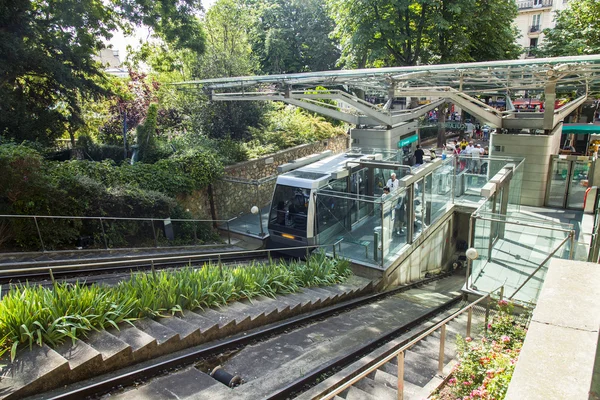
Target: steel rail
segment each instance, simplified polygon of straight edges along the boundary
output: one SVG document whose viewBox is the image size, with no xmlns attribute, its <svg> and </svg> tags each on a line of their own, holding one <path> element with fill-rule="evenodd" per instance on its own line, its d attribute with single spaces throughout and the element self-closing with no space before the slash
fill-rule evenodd
<svg viewBox="0 0 600 400">
<path fill-rule="evenodd" d="M 177 261 L 190 263 L 196 260 L 210 258 L 216 259 L 225 255 L 229 256 L 236 255 L 244 256 L 267 253 L 268 257 L 274 252 L 294 250 L 306 250 L 307 252 L 312 249 L 326 248 L 331 246 L 335 247 L 339 242 L 331 244 L 280 248 L 253 250 L 231 251 L 216 253 L 206 253 L 186 255 L 162 257 L 153 257 L 137 259 L 132 261 L 139 263 L 151 263 L 173 262 Z M 112 266 L 126 266 L 131 265 L 132 259 L 123 260 L 89 263 L 56 265 L 51 267 L 46 266 L 42 267 L 22 268 L 0 270 L 0 279 L 5 274 L 11 273 L 14 274 L 25 274 L 33 272 L 43 272 L 48 273 L 51 269 L 53 274 L 64 270 L 75 271 L 86 268 L 96 268 L 100 269 L 103 265 L 107 269 Z"/>
<path fill-rule="evenodd" d="M 249 332 L 243 332 L 233 337 L 219 341 L 183 355 L 179 355 L 147 366 L 141 366 L 121 374 L 111 374 L 94 382 L 78 384 L 76 388 L 67 389 L 60 393 L 48 394 L 47 400 L 78 400 L 89 396 L 107 393 L 118 387 L 123 387 L 131 385 L 138 381 L 150 378 L 172 369 L 191 364 L 200 359 L 208 357 L 283 332 L 291 328 L 333 315 L 349 309 L 354 308 L 377 301 L 386 297 L 450 276 L 450 272 L 435 277 L 429 278 L 381 293 L 372 294 L 344 302 L 269 325 L 264 328 L 259 328 Z M 457 297 L 450 302 L 458 301 L 462 297 Z"/>
</svg>

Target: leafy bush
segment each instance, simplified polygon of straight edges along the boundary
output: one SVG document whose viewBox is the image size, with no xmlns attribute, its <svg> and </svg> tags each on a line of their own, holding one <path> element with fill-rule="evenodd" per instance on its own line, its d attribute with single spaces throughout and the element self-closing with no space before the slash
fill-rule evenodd
<svg viewBox="0 0 600 400">
<path fill-rule="evenodd" d="M 175 270 L 154 271 L 150 273 L 134 273 L 130 278 L 112 287 L 94 284 L 88 286 L 84 283 L 55 283 L 52 289 L 29 284 L 13 286 L 0 302 L 0 356 L 9 349 L 13 360 L 19 346 L 30 346 L 44 343 L 55 346 L 68 339 L 75 339 L 93 330 L 99 330 L 141 317 L 153 317 L 180 312 L 185 309 L 216 306 L 237 300 L 263 295 L 273 297 L 278 294 L 290 293 L 307 286 L 340 283 L 351 274 L 346 260 L 330 259 L 321 253 L 311 256 L 306 263 L 292 263 L 288 265 L 282 262 L 254 263 L 248 266 L 223 267 L 211 264 L 198 268 L 190 266 Z"/>
<path fill-rule="evenodd" d="M 79 148 L 83 151 L 85 158 L 93 161 L 112 160 L 119 163 L 125 160 L 124 150 L 122 146 L 106 144 L 99 145 L 89 136 L 82 135 L 78 137 L 77 146 Z"/>
<path fill-rule="evenodd" d="M 292 106 L 282 106 L 268 113 L 268 123 L 257 128 L 249 128 L 254 139 L 244 144 L 251 158 L 270 153 L 298 145 L 326 139 L 345 134 L 344 128 L 334 126 L 322 117 L 306 112 L 299 108 Z"/>
</svg>

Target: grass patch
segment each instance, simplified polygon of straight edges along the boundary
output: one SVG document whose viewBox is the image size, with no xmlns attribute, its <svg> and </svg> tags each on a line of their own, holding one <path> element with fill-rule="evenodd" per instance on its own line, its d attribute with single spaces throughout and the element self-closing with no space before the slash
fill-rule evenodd
<svg viewBox="0 0 600 400">
<path fill-rule="evenodd" d="M 248 266 L 223 267 L 215 264 L 206 264 L 201 268 L 189 266 L 175 270 L 144 273 L 133 273 L 130 278 L 112 287 L 96 284 L 88 286 L 82 283 L 55 283 L 51 289 L 29 284 L 12 286 L 0 302 L 0 356 L 9 351 L 13 360 L 19 347 L 47 344 L 53 347 L 67 340 L 75 340 L 93 330 L 100 330 L 139 318 L 174 314 L 183 310 L 219 306 L 229 302 L 261 295 L 272 297 L 297 291 L 303 287 L 334 284 L 344 281 L 351 273 L 348 260 L 327 258 L 324 253 L 315 253 L 306 261 L 253 263 Z"/>
</svg>

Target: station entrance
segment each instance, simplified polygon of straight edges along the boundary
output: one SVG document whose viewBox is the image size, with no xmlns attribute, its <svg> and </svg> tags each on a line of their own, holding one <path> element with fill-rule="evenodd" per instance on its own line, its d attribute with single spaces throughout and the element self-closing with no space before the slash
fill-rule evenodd
<svg viewBox="0 0 600 400">
<path fill-rule="evenodd" d="M 546 205 L 552 207 L 583 210 L 585 194 L 592 177 L 593 169 L 595 162 L 592 157 L 582 156 L 556 155 L 552 157 L 551 171 L 549 177 L 550 183 L 548 186 Z"/>
</svg>

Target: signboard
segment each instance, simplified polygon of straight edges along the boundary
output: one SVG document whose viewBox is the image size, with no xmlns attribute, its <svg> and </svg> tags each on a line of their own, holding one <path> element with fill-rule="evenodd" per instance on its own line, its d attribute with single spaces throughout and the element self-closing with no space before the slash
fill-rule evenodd
<svg viewBox="0 0 600 400">
<path fill-rule="evenodd" d="M 416 134 L 413 135 L 402 139 L 398 142 L 398 148 L 401 148 L 414 142 L 417 142 L 418 140 L 418 135 Z"/>
</svg>

